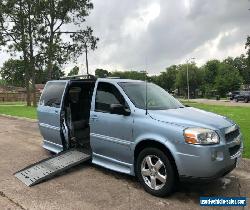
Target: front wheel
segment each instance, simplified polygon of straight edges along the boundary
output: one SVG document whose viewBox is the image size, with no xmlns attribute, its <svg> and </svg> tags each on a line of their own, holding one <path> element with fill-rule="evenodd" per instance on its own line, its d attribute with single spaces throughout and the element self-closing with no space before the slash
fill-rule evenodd
<svg viewBox="0 0 250 210">
<path fill-rule="evenodd" d="M 246 103 L 248 103 L 249 100 L 247 99 L 249 98 L 245 98 L 244 101 Z"/>
<path fill-rule="evenodd" d="M 147 148 L 143 150 L 142 150 L 139 155 L 137 159 L 136 168 L 136 174 L 140 182 L 143 186 L 146 191 L 155 196 L 162 197 L 168 195 L 172 193 L 175 186 L 176 181 L 175 172 L 173 166 L 171 162 L 165 153 L 160 150 L 156 148 Z"/>
</svg>

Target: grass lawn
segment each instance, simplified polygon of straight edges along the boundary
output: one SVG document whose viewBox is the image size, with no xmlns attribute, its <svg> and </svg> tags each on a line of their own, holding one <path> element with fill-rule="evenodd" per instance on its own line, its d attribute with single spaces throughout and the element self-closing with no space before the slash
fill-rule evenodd
<svg viewBox="0 0 250 210">
<path fill-rule="evenodd" d="M 4 114 L 13 116 L 24 117 L 28 118 L 35 119 L 37 118 L 36 109 L 37 108 L 32 107 L 28 107 L 24 105 L 12 105 L 8 104 L 6 105 L 0 104 L 0 114 Z"/>
<path fill-rule="evenodd" d="M 250 108 L 248 107 L 238 107 L 228 106 L 214 105 L 210 105 L 197 103 L 191 102 L 192 103 L 184 102 L 184 104 L 201 109 L 219 114 L 226 116 L 235 121 L 240 127 L 244 137 L 244 148 L 243 157 L 248 158 L 250 158 Z"/>
<path fill-rule="evenodd" d="M 244 150 L 243 157 L 250 158 L 250 108 L 246 107 L 238 107 L 213 105 L 209 105 L 197 103 L 191 102 L 193 103 L 184 102 L 184 104 L 187 104 L 193 107 L 199 108 L 205 110 L 220 114 L 228 117 L 235 121 L 240 127 L 244 137 Z M 13 104 L 0 104 L 0 114 L 5 114 L 15 116 L 24 117 L 34 119 L 37 119 L 36 108 L 32 107 L 27 107 L 23 105 L 18 104 L 18 106 Z"/>
</svg>

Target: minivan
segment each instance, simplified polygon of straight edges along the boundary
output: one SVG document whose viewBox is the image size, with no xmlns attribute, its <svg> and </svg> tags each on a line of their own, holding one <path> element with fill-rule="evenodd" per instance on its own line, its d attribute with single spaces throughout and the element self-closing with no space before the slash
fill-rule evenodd
<svg viewBox="0 0 250 210">
<path fill-rule="evenodd" d="M 47 82 L 40 99 L 38 109 L 39 128 L 43 138 L 43 147 L 48 150 L 57 153 L 74 148 L 81 148 L 91 153 L 91 163 L 116 171 L 137 177 L 146 191 L 156 196 L 165 196 L 171 193 L 179 180 L 212 180 L 225 175 L 234 169 L 241 156 L 243 145 L 243 138 L 239 126 L 231 120 L 223 116 L 184 105 L 159 86 L 148 82 L 135 80 L 112 78 L 75 77 Z"/>
</svg>

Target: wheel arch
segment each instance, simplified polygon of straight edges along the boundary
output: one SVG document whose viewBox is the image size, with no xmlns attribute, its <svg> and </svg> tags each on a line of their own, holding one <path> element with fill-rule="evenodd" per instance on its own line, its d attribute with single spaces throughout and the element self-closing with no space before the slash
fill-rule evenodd
<svg viewBox="0 0 250 210">
<path fill-rule="evenodd" d="M 179 176 L 178 170 L 175 159 L 172 153 L 168 147 L 163 143 L 156 140 L 150 139 L 145 139 L 137 143 L 134 149 L 134 165 L 136 168 L 136 162 L 139 154 L 143 149 L 151 147 L 151 148 L 155 148 L 159 149 L 167 155 L 167 156 L 170 160 L 173 165 L 176 174 L 178 178 Z M 134 171 L 136 171 L 135 169 Z"/>
</svg>

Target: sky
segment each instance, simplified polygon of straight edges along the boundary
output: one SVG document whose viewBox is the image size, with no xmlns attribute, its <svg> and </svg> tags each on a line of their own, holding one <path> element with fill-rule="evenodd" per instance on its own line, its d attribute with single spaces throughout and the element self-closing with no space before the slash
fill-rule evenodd
<svg viewBox="0 0 250 210">
<path fill-rule="evenodd" d="M 158 74 L 171 65 L 185 63 L 188 58 L 195 58 L 195 62 L 200 66 L 210 59 L 223 59 L 229 56 L 235 57 L 245 52 L 245 44 L 247 35 L 250 35 L 250 27 L 249 23 L 250 17 L 250 0 L 140 0 L 92 0 L 94 8 L 82 27 L 89 25 L 94 29 L 94 35 L 100 38 L 98 45 L 98 49 L 89 53 L 89 63 L 90 73 L 94 74 L 95 68 L 102 68 L 110 71 L 119 70 L 135 70 L 140 71 L 146 69 L 149 74 Z M 77 63 L 70 63 L 63 67 L 67 72 L 77 64 L 83 73 L 85 73 L 85 61 L 83 56 L 78 58 Z M 0 66 L 10 56 L 6 53 L 0 52 Z"/>
</svg>

